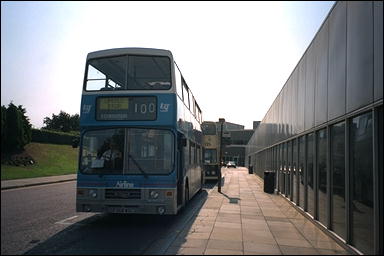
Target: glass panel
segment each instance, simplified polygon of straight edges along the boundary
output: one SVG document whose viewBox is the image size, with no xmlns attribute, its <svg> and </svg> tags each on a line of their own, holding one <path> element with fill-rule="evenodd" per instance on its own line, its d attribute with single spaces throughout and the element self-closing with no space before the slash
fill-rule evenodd
<svg viewBox="0 0 384 256">
<path fill-rule="evenodd" d="M 143 56 L 129 56 L 128 65 L 129 63 L 128 72 L 128 89 L 139 90 L 150 90 L 169 89 L 171 86 L 171 74 L 170 59 L 167 57 Z"/>
<path fill-rule="evenodd" d="M 284 160 L 283 153 L 284 143 L 282 144 L 280 144 L 280 163 L 281 167 L 280 172 L 280 192 L 284 194 L 285 193 L 284 190 L 285 185 L 284 174 Z"/>
<path fill-rule="evenodd" d="M 197 164 L 200 165 L 201 163 L 201 147 L 199 146 L 197 146 Z"/>
<path fill-rule="evenodd" d="M 298 201 L 298 174 L 297 157 L 297 141 L 295 138 L 292 143 L 293 143 L 293 157 L 292 161 L 293 171 L 293 200 L 297 205 Z"/>
<path fill-rule="evenodd" d="M 332 219 L 331 217 L 333 231 L 334 231 L 346 241 L 346 236 L 345 201 L 345 122 L 331 126 L 331 162 L 332 170 L 331 168 L 332 178 Z"/>
<path fill-rule="evenodd" d="M 172 171 L 174 160 L 174 155 L 173 151 L 174 145 L 173 136 L 171 131 L 151 129 L 128 129 L 128 148 L 129 150 L 126 158 L 128 159 L 126 174 L 141 174 L 143 171 L 149 174 L 166 174 Z"/>
<path fill-rule="evenodd" d="M 327 208 L 327 133 L 325 128 L 317 132 L 317 161 L 318 183 L 318 205 L 319 221 L 327 227 L 327 216 L 326 212 Z"/>
<path fill-rule="evenodd" d="M 287 164 L 286 181 L 286 196 L 289 197 L 291 193 L 291 175 L 292 167 L 291 163 L 292 159 L 292 145 L 290 140 L 286 145 L 287 149 L 286 151 L 287 153 Z"/>
<path fill-rule="evenodd" d="M 286 147 L 286 143 L 283 143 L 282 146 L 282 164 L 283 168 L 282 175 L 282 192 L 285 196 L 286 192 L 286 179 L 287 165 Z"/>
<path fill-rule="evenodd" d="M 307 135 L 307 206 L 308 204 L 307 211 L 313 216 L 314 216 L 315 208 L 315 202 L 314 187 L 314 183 L 313 162 L 314 162 L 313 155 L 313 133 L 311 133 Z"/>
<path fill-rule="evenodd" d="M 184 102 L 189 109 L 189 90 L 183 78 L 182 79 L 183 86 Z"/>
<path fill-rule="evenodd" d="M 182 100 L 183 100 L 183 92 L 182 88 L 183 88 L 182 84 L 181 75 L 179 70 L 176 64 L 175 64 L 174 68 L 175 72 L 175 84 L 177 93 Z"/>
<path fill-rule="evenodd" d="M 80 168 L 83 173 L 90 174 L 123 174 L 123 165 L 124 143 L 125 133 L 124 129 L 107 129 L 109 130 L 88 131 L 83 137 L 81 152 Z"/>
<path fill-rule="evenodd" d="M 204 152 L 204 163 L 207 164 L 212 164 L 217 163 L 217 150 L 215 149 L 205 149 Z"/>
<path fill-rule="evenodd" d="M 305 171 L 305 136 L 303 136 L 299 138 L 299 177 L 298 175 L 299 181 L 299 205 L 303 208 L 304 208 L 305 192 L 305 181 L 304 177 Z"/>
<path fill-rule="evenodd" d="M 106 80 L 88 80 L 86 86 L 86 90 L 100 90 L 106 86 Z"/>
<path fill-rule="evenodd" d="M 88 69 L 86 90 L 123 90 L 127 89 L 140 90 L 154 90 L 169 89 L 171 86 L 171 72 L 170 59 L 167 57 L 143 56 L 121 56 L 117 57 L 93 59 L 88 62 Z"/>
<path fill-rule="evenodd" d="M 107 58 L 93 59 L 88 62 L 88 70 L 87 79 L 86 90 L 117 90 L 124 89 L 126 78 L 127 56 L 121 56 L 119 57 Z"/>
<path fill-rule="evenodd" d="M 88 67 L 87 79 L 90 80 L 96 79 L 97 80 L 106 80 L 106 75 L 104 73 L 93 66 L 94 64 L 95 66 L 101 61 L 95 60 L 91 60 Z"/>
<path fill-rule="evenodd" d="M 83 141 L 81 159 L 81 172 L 89 174 L 122 174 L 125 168 L 124 173 L 133 174 L 165 174 L 172 171 L 174 159 L 173 149 L 174 145 L 172 133 L 164 130 L 146 129 L 107 129 L 105 130 L 89 131 L 84 134 Z M 123 159 L 127 159 L 125 164 L 123 167 Z M 124 145 L 125 141 L 129 145 Z"/>
<path fill-rule="evenodd" d="M 193 112 L 194 105 L 193 102 L 193 98 L 192 93 L 190 90 L 188 94 L 189 96 L 189 108 L 191 112 L 192 114 Z"/>
<path fill-rule="evenodd" d="M 365 254 L 374 254 L 373 217 L 373 179 L 372 158 L 373 154 L 372 137 L 372 113 L 367 113 L 354 118 L 353 119 L 351 125 L 351 155 L 350 159 L 351 165 L 351 201 L 352 223 L 352 244 L 354 245 Z"/>
<path fill-rule="evenodd" d="M 189 155 L 188 160 L 189 158 L 188 163 L 190 166 L 192 162 L 192 154 L 193 146 L 191 141 L 189 144 Z"/>
<path fill-rule="evenodd" d="M 379 226 L 379 234 L 378 241 L 383 241 L 383 187 L 383 152 L 383 130 L 384 132 L 383 125 L 383 106 L 382 106 L 378 108 L 378 120 L 375 120 L 375 122 L 378 121 L 378 153 L 374 155 L 379 157 L 378 158 L 378 187 L 379 209 L 379 223 L 375 224 Z M 379 254 L 383 254 L 383 242 L 379 243 Z"/>
</svg>

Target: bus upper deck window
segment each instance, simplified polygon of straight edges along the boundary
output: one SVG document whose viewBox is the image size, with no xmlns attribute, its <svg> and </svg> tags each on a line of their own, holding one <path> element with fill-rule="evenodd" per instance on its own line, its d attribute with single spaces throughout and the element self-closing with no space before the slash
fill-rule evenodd
<svg viewBox="0 0 384 256">
<path fill-rule="evenodd" d="M 108 90 L 166 90 L 171 88 L 171 69 L 170 58 L 163 56 L 126 56 L 98 58 L 89 60 L 87 70 L 86 89 L 87 91 Z"/>
<path fill-rule="evenodd" d="M 171 65 L 169 57 L 155 56 L 129 56 L 128 65 L 128 80 L 127 85 L 128 89 L 136 90 L 157 90 L 170 89 L 171 85 Z"/>
</svg>

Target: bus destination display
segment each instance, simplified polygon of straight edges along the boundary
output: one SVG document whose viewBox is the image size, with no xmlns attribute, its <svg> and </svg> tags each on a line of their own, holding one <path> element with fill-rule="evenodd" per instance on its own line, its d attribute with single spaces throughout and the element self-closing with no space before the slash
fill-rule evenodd
<svg viewBox="0 0 384 256">
<path fill-rule="evenodd" d="M 128 120 L 155 120 L 157 111 L 156 97 L 150 96 L 151 97 L 143 96 L 131 96 L 129 97 L 101 97 L 97 98 L 96 119 L 99 120 L 117 121 Z"/>
</svg>

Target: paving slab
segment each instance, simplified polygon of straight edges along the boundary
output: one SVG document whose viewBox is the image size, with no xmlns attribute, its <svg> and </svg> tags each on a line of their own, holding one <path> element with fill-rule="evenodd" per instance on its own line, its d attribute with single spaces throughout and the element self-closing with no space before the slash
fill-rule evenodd
<svg viewBox="0 0 384 256">
<path fill-rule="evenodd" d="M 249 174 L 246 168 L 227 169 L 223 168 L 224 183 L 220 194 L 217 190 L 217 185 L 210 192 L 200 211 L 195 214 L 193 224 L 187 225 L 190 230 L 181 232 L 180 234 L 164 253 L 169 254 L 192 254 L 215 255 L 319 255 L 327 254 L 328 255 L 351 254 L 304 216 L 280 195 L 263 193 L 263 179 L 253 174 Z"/>
</svg>

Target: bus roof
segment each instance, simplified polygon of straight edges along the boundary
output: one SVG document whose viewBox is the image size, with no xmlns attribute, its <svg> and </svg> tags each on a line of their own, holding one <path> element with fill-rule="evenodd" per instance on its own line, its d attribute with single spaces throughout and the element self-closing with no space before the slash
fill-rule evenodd
<svg viewBox="0 0 384 256">
<path fill-rule="evenodd" d="M 171 51 L 162 49 L 148 48 L 133 48 L 127 47 L 129 48 L 117 48 L 101 50 L 88 53 L 87 58 L 87 60 L 95 58 L 114 56 L 129 54 L 138 55 L 150 55 L 163 56 L 167 56 L 173 59 L 173 57 Z"/>
</svg>

